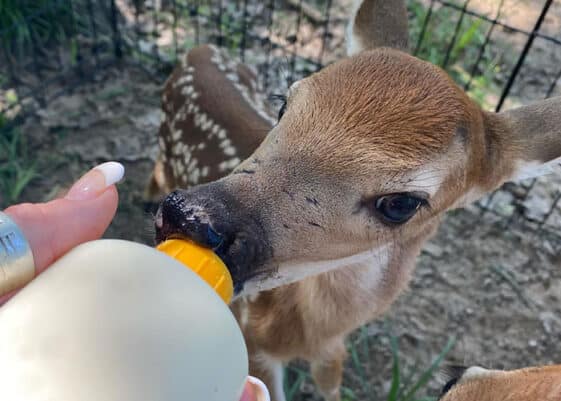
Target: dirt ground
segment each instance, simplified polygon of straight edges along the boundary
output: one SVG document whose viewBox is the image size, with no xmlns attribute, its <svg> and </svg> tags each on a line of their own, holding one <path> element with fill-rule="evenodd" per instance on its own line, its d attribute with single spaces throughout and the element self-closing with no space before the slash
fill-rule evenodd
<svg viewBox="0 0 561 401">
<path fill-rule="evenodd" d="M 456 336 L 457 343 L 447 359 L 451 361 L 501 368 L 512 368 L 534 364 L 561 362 L 561 350 L 558 345 L 561 340 L 561 238 L 538 232 L 534 227 L 514 222 L 508 227 L 491 215 L 480 216 L 477 208 L 449 213 L 436 236 L 421 255 L 411 289 L 401 297 L 386 317 L 400 341 L 402 364 L 406 369 L 426 367 L 441 350 L 450 336 Z M 60 97 L 36 116 L 28 119 L 21 129 L 31 137 L 34 155 L 45 173 L 23 194 L 26 200 L 41 201 L 50 199 L 90 167 L 103 160 L 114 159 L 124 162 L 127 170 L 126 179 L 120 186 L 121 201 L 117 216 L 105 236 L 152 243 L 152 216 L 144 211 L 142 192 L 155 156 L 157 127 L 159 123 L 159 85 L 150 82 L 145 74 L 132 67 L 110 69 L 95 82 L 82 87 L 72 95 Z M 383 321 L 366 326 L 370 343 L 367 355 L 361 354 L 366 375 L 379 395 L 386 393 L 391 375 L 391 354 L 383 333 L 387 333 Z M 353 389 L 358 399 L 377 399 L 364 395 L 354 364 L 350 359 L 344 386 Z M 304 383 L 299 399 L 317 399 L 310 384 Z M 438 388 L 438 382 L 432 382 L 431 389 Z"/>
<path fill-rule="evenodd" d="M 457 343 L 447 357 L 447 361 L 497 368 L 514 368 L 536 364 L 561 363 L 561 240 L 559 236 L 551 235 L 530 223 L 514 220 L 509 223 L 490 214 L 482 215 L 477 207 L 469 208 L 449 213 L 436 236 L 426 247 L 419 259 L 417 270 L 409 290 L 396 303 L 383 321 L 372 322 L 349 340 L 360 350 L 359 356 L 368 384 L 366 388 L 352 359 L 348 361 L 344 385 L 354 393 L 346 399 L 381 400 L 387 394 L 391 376 L 392 358 L 386 335 L 389 329 L 399 339 L 401 364 L 405 371 L 425 369 L 453 335 Z M 160 120 L 159 95 L 164 75 L 153 81 L 145 72 L 127 64 L 108 69 L 93 77 L 92 82 L 81 86 L 72 93 L 58 98 L 25 121 L 21 129 L 30 139 L 33 154 L 42 174 L 23 194 L 25 201 L 45 201 L 53 198 L 91 166 L 112 159 L 122 161 L 127 170 L 125 182 L 119 185 L 121 200 L 117 216 L 105 236 L 111 238 L 122 238 L 152 244 L 152 215 L 145 211 L 142 193 L 156 155 L 156 135 Z M 546 59 L 538 48 L 516 90 L 523 100 L 540 98 L 536 93 L 543 92 L 542 78 L 532 78 L 537 83 L 532 87 L 530 76 L 540 76 L 540 69 L 549 71 L 560 67 L 561 51 Z M 526 202 L 526 213 L 541 216 L 546 213 L 561 180 L 561 176 L 554 176 L 540 181 L 538 188 Z M 304 382 L 295 400 L 319 400 L 309 382 Z M 508 208 L 514 195 L 500 194 L 495 201 L 496 209 Z M 440 384 L 434 379 L 420 394 L 435 394 Z M 555 226 L 561 224 L 561 216 L 557 207 L 549 223 Z M 554 18 L 561 14 L 561 7 L 557 4 Z M 543 51 L 550 52 L 551 46 L 543 45 Z M 368 346 L 362 347 L 366 335 Z"/>
</svg>

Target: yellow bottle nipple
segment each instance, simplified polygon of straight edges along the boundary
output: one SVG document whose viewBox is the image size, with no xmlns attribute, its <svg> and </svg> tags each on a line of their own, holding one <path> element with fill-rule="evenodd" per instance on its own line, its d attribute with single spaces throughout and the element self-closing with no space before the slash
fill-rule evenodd
<svg viewBox="0 0 561 401">
<path fill-rule="evenodd" d="M 233 280 L 226 266 L 222 261 L 212 250 L 200 246 L 185 240 L 172 239 L 161 243 L 157 247 L 158 250 L 179 261 L 192 270 L 211 286 L 228 305 L 233 297 Z"/>
</svg>

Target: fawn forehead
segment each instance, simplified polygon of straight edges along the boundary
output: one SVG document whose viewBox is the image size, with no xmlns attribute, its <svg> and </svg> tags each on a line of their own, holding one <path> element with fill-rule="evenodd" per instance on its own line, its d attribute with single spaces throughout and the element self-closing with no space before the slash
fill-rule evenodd
<svg viewBox="0 0 561 401">
<path fill-rule="evenodd" d="M 358 160 L 373 165 L 383 163 L 386 168 L 400 169 L 419 166 L 447 150 L 459 132 L 465 133 L 465 127 L 468 120 L 468 101 L 466 96 L 441 69 L 401 52 L 390 49 L 378 49 L 364 52 L 334 64 L 302 81 L 292 89 L 288 99 L 287 118 L 281 120 L 279 127 L 286 135 L 291 152 L 304 151 L 309 154 L 318 153 L 326 155 L 341 168 L 345 165 L 355 169 Z"/>
</svg>

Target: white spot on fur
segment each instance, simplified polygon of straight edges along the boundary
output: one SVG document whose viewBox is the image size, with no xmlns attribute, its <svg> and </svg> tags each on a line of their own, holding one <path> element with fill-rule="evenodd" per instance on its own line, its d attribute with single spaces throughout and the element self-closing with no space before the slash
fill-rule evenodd
<svg viewBox="0 0 561 401">
<path fill-rule="evenodd" d="M 267 121 L 272 125 L 276 124 L 276 120 L 270 115 L 266 111 L 265 96 L 254 92 L 252 97 L 249 92 L 247 87 L 237 82 L 231 82 L 248 105 L 262 118 Z"/>
<path fill-rule="evenodd" d="M 226 78 L 232 82 L 236 83 L 239 82 L 239 78 L 238 74 L 231 72 L 226 74 Z"/>
<path fill-rule="evenodd" d="M 200 127 L 207 122 L 207 117 L 206 113 L 197 113 L 199 114 L 195 114 L 195 117 L 194 122 L 197 127 Z"/>
<path fill-rule="evenodd" d="M 493 374 L 493 371 L 485 369 L 481 367 L 475 366 L 468 368 L 464 373 L 461 378 L 461 381 L 468 380 L 478 379 L 483 378 L 492 374 Z"/>
<path fill-rule="evenodd" d="M 174 82 L 172 86 L 174 89 L 185 85 L 192 82 L 193 80 L 193 76 L 190 74 L 185 74 L 180 77 Z"/>
<path fill-rule="evenodd" d="M 223 151 L 224 155 L 229 156 L 235 156 L 236 154 L 236 148 L 232 147 L 234 146 L 230 146 L 223 149 Z"/>
<path fill-rule="evenodd" d="M 185 165 L 182 163 L 178 163 L 179 165 L 178 169 L 178 173 L 179 175 L 183 175 L 185 172 Z"/>
<path fill-rule="evenodd" d="M 198 184 L 200 177 L 200 169 L 193 169 L 189 174 L 189 179 L 190 183 L 194 184 Z"/>
<path fill-rule="evenodd" d="M 241 84 L 237 70 L 237 62 L 222 54 L 220 50 L 214 46 L 211 46 L 212 54 L 210 61 L 221 71 L 230 71 L 226 74 L 226 78 L 229 80 L 249 106 L 261 117 L 272 125 L 276 124 L 276 120 L 267 112 L 267 106 L 266 97 L 258 92 L 255 91 L 255 85 L 251 85 L 251 94 L 246 86 Z"/>
<path fill-rule="evenodd" d="M 226 70 L 226 66 L 224 63 L 223 58 L 218 48 L 213 45 L 209 45 L 209 46 L 213 53 L 210 59 L 210 60 L 220 71 L 224 71 Z"/>
<path fill-rule="evenodd" d="M 220 172 L 224 172 L 229 171 L 235 168 L 241 161 L 238 157 L 237 157 L 221 162 L 218 167 Z"/>
<path fill-rule="evenodd" d="M 180 140 L 182 135 L 182 132 L 179 128 L 178 130 L 174 130 L 172 133 L 172 138 L 174 141 L 178 141 Z"/>
<path fill-rule="evenodd" d="M 181 94 L 185 96 L 191 97 L 193 95 L 194 91 L 194 87 L 190 85 L 186 85 L 188 86 L 184 86 L 181 90 Z"/>
</svg>

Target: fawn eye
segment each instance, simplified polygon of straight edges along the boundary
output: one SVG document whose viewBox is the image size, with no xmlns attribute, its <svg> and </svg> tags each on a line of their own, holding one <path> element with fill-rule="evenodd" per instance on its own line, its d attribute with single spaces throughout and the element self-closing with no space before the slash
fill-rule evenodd
<svg viewBox="0 0 561 401">
<path fill-rule="evenodd" d="M 374 206 L 376 210 L 385 222 L 393 224 L 403 224 L 415 215 L 421 205 L 425 204 L 426 200 L 408 193 L 400 193 L 396 194 L 385 195 L 378 198 L 374 201 Z"/>
</svg>

